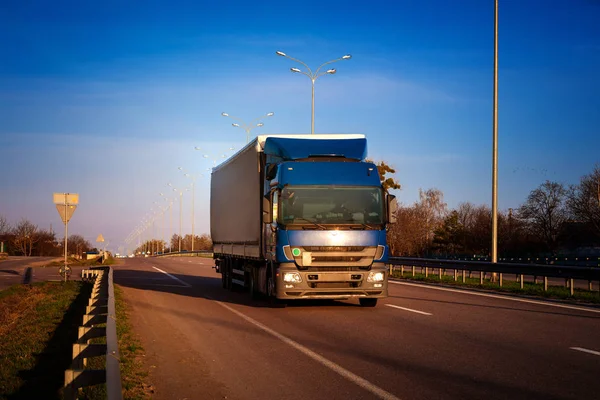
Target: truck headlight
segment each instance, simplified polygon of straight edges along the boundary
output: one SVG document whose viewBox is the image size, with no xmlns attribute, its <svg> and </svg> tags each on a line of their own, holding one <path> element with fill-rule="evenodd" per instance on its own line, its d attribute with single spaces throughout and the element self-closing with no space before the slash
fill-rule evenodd
<svg viewBox="0 0 600 400">
<path fill-rule="evenodd" d="M 384 272 L 376 271 L 371 271 L 368 276 L 367 278 L 367 282 L 373 283 L 374 282 L 383 282 L 385 278 L 385 274 Z"/>
<path fill-rule="evenodd" d="M 298 272 L 285 272 L 283 275 L 283 281 L 287 283 L 298 283 L 302 282 L 302 278 Z"/>
</svg>

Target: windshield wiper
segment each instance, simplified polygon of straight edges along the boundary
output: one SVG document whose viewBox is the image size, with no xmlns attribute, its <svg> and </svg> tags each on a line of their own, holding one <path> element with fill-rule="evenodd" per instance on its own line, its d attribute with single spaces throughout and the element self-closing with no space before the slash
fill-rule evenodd
<svg viewBox="0 0 600 400">
<path fill-rule="evenodd" d="M 298 217 L 296 218 L 294 218 L 294 224 L 296 220 L 302 220 L 311 223 L 315 226 L 323 230 L 324 230 L 328 229 L 326 227 L 311 220 L 306 218 Z M 304 230 L 307 227 L 303 227 Z"/>
<path fill-rule="evenodd" d="M 346 221 L 351 225 L 350 228 L 351 229 L 355 229 L 351 226 L 354 225 L 357 225 L 361 227 L 363 229 L 372 229 L 374 230 L 379 228 L 375 225 L 371 224 L 367 224 L 354 221 Z"/>
</svg>

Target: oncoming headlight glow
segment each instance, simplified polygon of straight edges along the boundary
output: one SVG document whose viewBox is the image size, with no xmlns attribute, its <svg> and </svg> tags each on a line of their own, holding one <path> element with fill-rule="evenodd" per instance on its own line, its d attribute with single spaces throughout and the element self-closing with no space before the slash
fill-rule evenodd
<svg viewBox="0 0 600 400">
<path fill-rule="evenodd" d="M 385 273 L 384 272 L 376 271 L 371 271 L 368 276 L 367 278 L 367 282 L 383 282 L 385 277 Z"/>
<path fill-rule="evenodd" d="M 302 282 L 302 278 L 298 272 L 285 272 L 283 275 L 283 281 L 289 283 L 298 283 Z"/>
</svg>

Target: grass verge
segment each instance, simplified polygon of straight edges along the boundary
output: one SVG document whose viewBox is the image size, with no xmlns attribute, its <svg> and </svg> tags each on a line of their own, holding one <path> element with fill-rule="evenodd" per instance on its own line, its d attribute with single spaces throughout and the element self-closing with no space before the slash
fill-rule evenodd
<svg viewBox="0 0 600 400">
<path fill-rule="evenodd" d="M 427 278 L 424 273 L 415 273 L 414 278 L 411 271 L 405 272 L 403 276 L 400 271 L 395 269 L 390 277 L 405 280 L 411 280 L 430 283 L 440 284 L 451 286 L 469 288 L 474 288 L 504 293 L 509 293 L 551 299 L 555 299 L 577 303 L 600 304 L 600 295 L 597 290 L 592 291 L 575 288 L 573 297 L 569 289 L 563 286 L 548 286 L 548 290 L 544 292 L 543 283 L 524 282 L 524 286 L 521 290 L 519 282 L 504 279 L 502 288 L 497 282 L 493 282 L 489 279 L 484 279 L 483 285 L 480 284 L 479 273 L 476 273 L 478 278 L 466 278 L 465 283 L 462 282 L 462 276 L 459 270 L 458 279 L 456 282 L 453 276 L 443 275 L 440 281 L 438 273 L 430 273 Z"/>
<path fill-rule="evenodd" d="M 93 259 L 85 260 L 69 257 L 67 261 L 67 264 L 72 267 L 77 266 L 102 266 L 113 265 L 116 263 L 114 257 L 108 257 L 103 263 L 99 263 L 98 258 Z M 59 267 L 64 265 L 64 260 L 57 260 L 46 264 L 46 267 Z"/>
<path fill-rule="evenodd" d="M 147 383 L 148 377 L 148 370 L 144 362 L 145 352 L 139 340 L 133 332 L 129 317 L 130 309 L 127 305 L 124 299 L 122 290 L 118 285 L 114 285 L 117 328 L 117 333 L 119 344 L 119 351 L 121 363 L 120 369 L 124 400 L 133 400 L 148 399 L 152 397 L 153 391 L 153 387 Z"/>
<path fill-rule="evenodd" d="M 77 340 L 77 330 L 91 291 L 91 285 L 82 282 L 70 281 L 65 283 L 61 282 L 46 282 L 29 285 L 16 285 L 0 293 L 0 399 L 62 399 L 62 389 L 64 382 L 64 372 L 71 364 L 72 344 Z"/>
</svg>

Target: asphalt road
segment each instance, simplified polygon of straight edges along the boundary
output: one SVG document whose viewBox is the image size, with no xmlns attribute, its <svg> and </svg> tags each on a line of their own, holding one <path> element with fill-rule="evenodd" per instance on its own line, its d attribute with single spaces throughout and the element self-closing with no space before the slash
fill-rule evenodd
<svg viewBox="0 0 600 400">
<path fill-rule="evenodd" d="M 374 308 L 361 308 L 356 301 L 294 303 L 286 308 L 269 308 L 265 301 L 251 300 L 248 293 L 227 291 L 221 288 L 220 276 L 214 272 L 210 258 L 128 258 L 114 268 L 115 282 L 123 288 L 126 301 L 131 305 L 134 330 L 141 338 L 157 399 L 512 399 L 570 399 L 598 398 L 598 379 L 600 375 L 600 310 L 541 301 L 426 286 L 404 282 L 390 283 L 390 296 Z"/>
<path fill-rule="evenodd" d="M 0 261 L 0 290 L 4 290 L 13 285 L 23 283 L 25 276 L 25 271 L 27 267 L 32 266 L 32 282 L 37 278 L 38 281 L 45 280 L 49 280 L 51 273 L 49 267 L 47 272 L 42 266 L 46 263 L 48 263 L 55 259 L 55 257 L 31 257 L 13 256 Z M 58 277 L 58 270 L 56 269 L 56 274 Z"/>
</svg>

